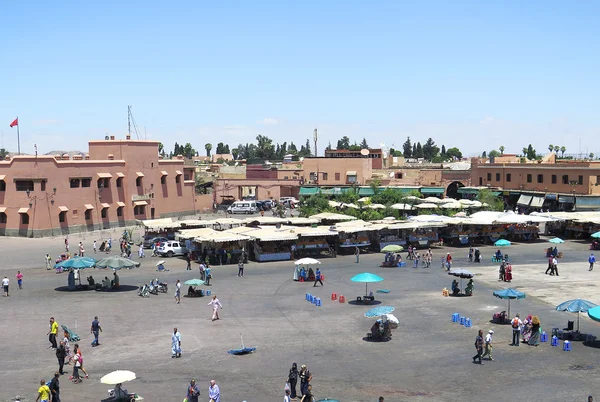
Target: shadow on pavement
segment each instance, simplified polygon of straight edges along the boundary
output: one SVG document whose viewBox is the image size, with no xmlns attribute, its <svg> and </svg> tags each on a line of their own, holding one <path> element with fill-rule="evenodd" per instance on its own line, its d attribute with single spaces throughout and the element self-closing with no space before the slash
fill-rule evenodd
<svg viewBox="0 0 600 402">
<path fill-rule="evenodd" d="M 139 289 L 138 286 L 128 285 L 120 285 L 118 289 L 107 290 L 101 291 L 99 289 L 98 293 L 117 293 L 134 291 Z M 72 292 L 91 291 L 96 290 L 92 288 L 88 288 L 88 286 L 77 286 L 74 290 L 70 290 L 68 286 L 61 286 L 56 288 L 55 287 L 55 291 L 64 292 Z"/>
<path fill-rule="evenodd" d="M 391 338 L 383 340 L 377 340 L 372 337 L 366 336 L 362 338 L 364 342 L 379 343 L 385 343 L 391 341 Z"/>
<path fill-rule="evenodd" d="M 381 301 L 377 300 L 370 302 L 367 303 L 363 302 L 359 302 L 356 300 L 350 300 L 352 301 L 348 301 L 348 304 L 354 305 L 365 306 L 371 306 L 378 305 L 382 303 Z"/>
</svg>

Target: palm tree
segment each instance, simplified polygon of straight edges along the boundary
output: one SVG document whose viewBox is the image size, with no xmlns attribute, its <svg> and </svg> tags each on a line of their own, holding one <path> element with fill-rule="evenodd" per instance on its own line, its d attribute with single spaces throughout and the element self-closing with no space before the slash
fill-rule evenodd
<svg viewBox="0 0 600 402">
<path fill-rule="evenodd" d="M 500 155 L 503 155 L 503 153 L 505 149 L 505 148 L 504 146 L 500 146 L 499 148 L 500 152 Z"/>
<path fill-rule="evenodd" d="M 548 148 L 550 153 L 551 152 L 554 150 L 554 146 L 553 144 L 549 144 Z"/>
<path fill-rule="evenodd" d="M 554 150 L 557 154 L 560 150 L 560 146 L 556 145 L 554 146 Z"/>
<path fill-rule="evenodd" d="M 524 158 L 525 156 L 526 158 L 528 149 L 527 147 L 523 147 L 522 150 Z"/>
<path fill-rule="evenodd" d="M 561 146 L 560 150 L 561 152 L 561 157 L 564 157 L 564 154 L 566 150 L 566 147 L 565 146 Z"/>
<path fill-rule="evenodd" d="M 209 157 L 210 157 L 210 153 L 212 148 L 212 144 L 208 143 L 205 144 L 206 155 Z"/>
<path fill-rule="evenodd" d="M 594 153 L 590 153 L 589 156 L 590 159 L 593 159 L 594 157 Z"/>
</svg>

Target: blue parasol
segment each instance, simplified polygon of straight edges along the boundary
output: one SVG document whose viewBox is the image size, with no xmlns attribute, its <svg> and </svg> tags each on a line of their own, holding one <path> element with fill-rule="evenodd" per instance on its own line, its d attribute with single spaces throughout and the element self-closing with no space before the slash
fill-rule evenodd
<svg viewBox="0 0 600 402">
<path fill-rule="evenodd" d="M 596 239 L 600 239 L 600 231 L 596 232 L 591 235 L 591 237 Z"/>
<path fill-rule="evenodd" d="M 593 320 L 596 321 L 600 322 L 600 306 L 595 307 L 591 308 L 587 311 L 589 317 Z"/>
<path fill-rule="evenodd" d="M 391 313 L 395 310 L 395 307 L 391 306 L 378 306 L 367 311 L 364 315 L 365 317 L 370 318 L 376 317 Z"/>
<path fill-rule="evenodd" d="M 510 246 L 511 244 L 511 242 L 505 239 L 499 239 L 501 240 L 497 240 L 494 244 L 495 246 L 500 247 Z"/>
<path fill-rule="evenodd" d="M 555 244 L 559 244 L 564 243 L 564 240 L 561 239 L 557 237 L 550 239 L 549 242 Z"/>
<path fill-rule="evenodd" d="M 385 280 L 377 275 L 370 273 L 366 272 L 364 273 L 358 274 L 351 278 L 352 283 L 353 282 L 364 282 L 365 284 L 365 295 L 367 295 L 367 283 L 378 282 Z"/>
<path fill-rule="evenodd" d="M 89 257 L 74 257 L 63 261 L 56 265 L 57 267 L 64 268 L 69 268 L 82 269 L 94 267 L 96 263 L 96 259 Z"/>
<path fill-rule="evenodd" d="M 255 348 L 246 348 L 244 345 L 243 341 L 242 334 L 240 334 L 241 342 L 241 346 L 243 346 L 239 349 L 233 349 L 228 351 L 229 354 L 236 355 L 244 355 L 249 354 L 255 351 L 257 349 Z"/>
<path fill-rule="evenodd" d="M 501 290 L 497 291 L 494 291 L 493 294 L 495 296 L 502 299 L 508 299 L 508 316 L 510 319 L 510 301 L 513 299 L 518 299 L 516 300 L 522 299 L 526 297 L 526 294 L 517 290 L 510 288 Z"/>
<path fill-rule="evenodd" d="M 562 303 L 557 306 L 555 310 L 562 311 L 574 312 L 578 313 L 577 332 L 579 332 L 580 316 L 580 312 L 587 312 L 591 309 L 598 306 L 597 305 L 589 301 L 581 299 L 572 299 L 574 300 L 569 300 Z"/>
</svg>

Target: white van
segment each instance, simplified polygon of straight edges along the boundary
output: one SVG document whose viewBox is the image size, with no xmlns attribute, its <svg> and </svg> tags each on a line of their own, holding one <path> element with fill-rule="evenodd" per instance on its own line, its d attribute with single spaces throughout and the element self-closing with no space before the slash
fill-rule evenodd
<svg viewBox="0 0 600 402">
<path fill-rule="evenodd" d="M 227 208 L 227 212 L 231 214 L 241 213 L 248 214 L 257 213 L 258 209 L 255 201 L 236 201 L 231 205 Z"/>
</svg>

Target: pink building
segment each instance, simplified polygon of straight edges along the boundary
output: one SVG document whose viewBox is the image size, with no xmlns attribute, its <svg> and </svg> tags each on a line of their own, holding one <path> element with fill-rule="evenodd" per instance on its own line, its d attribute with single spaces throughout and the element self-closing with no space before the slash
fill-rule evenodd
<svg viewBox="0 0 600 402">
<path fill-rule="evenodd" d="M 198 210 L 195 195 L 194 167 L 184 167 L 184 159 L 163 160 L 158 157 L 158 141 L 116 140 L 111 136 L 111 140 L 89 141 L 89 155 L 63 156 L 16 156 L 0 162 L 0 235 L 36 237 L 62 234 L 131 225 L 138 219 L 146 219 L 193 214 Z"/>
</svg>

